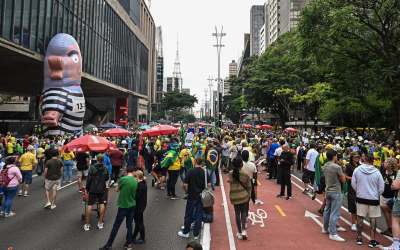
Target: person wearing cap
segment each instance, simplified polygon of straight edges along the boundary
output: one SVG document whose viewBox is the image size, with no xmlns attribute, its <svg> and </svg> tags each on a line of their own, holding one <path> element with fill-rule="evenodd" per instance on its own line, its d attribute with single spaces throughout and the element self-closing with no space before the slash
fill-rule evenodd
<svg viewBox="0 0 400 250">
<path fill-rule="evenodd" d="M 362 235 L 363 221 L 365 217 L 369 217 L 371 225 L 369 247 L 375 247 L 379 245 L 376 239 L 377 218 L 381 217 L 380 199 L 380 195 L 384 192 L 385 183 L 379 169 L 373 166 L 374 156 L 371 154 L 364 155 L 363 164 L 355 169 L 353 175 L 351 184 L 356 193 L 356 198 L 357 214 L 358 218 L 357 223 L 357 244 L 362 246 Z"/>
<path fill-rule="evenodd" d="M 23 154 L 22 155 L 19 159 L 21 173 L 22 175 L 22 187 L 19 192 L 18 195 L 20 196 L 24 195 L 24 197 L 30 196 L 29 195 L 29 186 L 32 182 L 32 173 L 37 164 L 37 160 L 35 155 L 34 152 L 34 147 L 30 144 L 27 148 L 27 152 Z"/>
</svg>

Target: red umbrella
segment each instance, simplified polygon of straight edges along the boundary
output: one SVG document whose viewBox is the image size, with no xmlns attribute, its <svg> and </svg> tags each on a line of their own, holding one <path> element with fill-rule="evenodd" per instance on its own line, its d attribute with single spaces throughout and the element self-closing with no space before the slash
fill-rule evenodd
<svg viewBox="0 0 400 250">
<path fill-rule="evenodd" d="M 252 125 L 248 124 L 245 124 L 244 123 L 243 128 L 252 128 Z"/>
<path fill-rule="evenodd" d="M 73 151 L 85 151 L 103 152 L 109 149 L 115 149 L 117 148 L 114 144 L 103 137 L 91 135 L 87 135 L 83 136 L 73 140 L 63 147 L 66 149 Z"/>
<path fill-rule="evenodd" d="M 290 127 L 289 127 L 285 129 L 286 132 L 295 133 L 297 132 L 297 129 Z"/>
<path fill-rule="evenodd" d="M 112 128 L 107 130 L 102 133 L 103 136 L 112 137 L 128 136 L 132 133 L 131 132 L 125 129 L 119 128 Z"/>
<path fill-rule="evenodd" d="M 179 130 L 179 129 L 169 125 L 158 125 L 142 132 L 142 136 L 155 136 L 164 135 L 177 134 Z"/>
<path fill-rule="evenodd" d="M 255 125 L 257 126 L 254 128 L 259 129 L 261 129 L 263 127 L 259 125 Z"/>
<path fill-rule="evenodd" d="M 269 130 L 273 128 L 271 125 L 265 124 L 263 125 L 261 125 L 261 129 L 264 129 Z"/>
</svg>

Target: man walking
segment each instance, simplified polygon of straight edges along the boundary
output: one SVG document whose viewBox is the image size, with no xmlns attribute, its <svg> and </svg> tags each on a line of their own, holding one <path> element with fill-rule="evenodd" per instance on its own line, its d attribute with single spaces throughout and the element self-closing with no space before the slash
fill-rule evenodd
<svg viewBox="0 0 400 250">
<path fill-rule="evenodd" d="M 310 143 L 310 147 L 308 151 L 307 152 L 305 161 L 304 166 L 304 170 L 302 180 L 304 184 L 305 189 L 304 189 L 303 193 L 306 194 L 310 191 L 308 186 L 309 184 L 313 185 L 314 184 L 315 172 L 315 163 L 319 154 L 317 150 L 315 149 L 315 145 L 314 143 Z M 312 189 L 311 193 L 314 195 L 314 191 Z"/>
<path fill-rule="evenodd" d="M 20 196 L 24 195 L 24 197 L 30 196 L 29 195 L 29 186 L 32 182 L 32 173 L 37 164 L 37 161 L 34 152 L 34 147 L 30 144 L 27 148 L 27 152 L 22 155 L 19 159 L 20 164 L 20 168 L 22 175 L 22 187 L 19 192 L 18 195 Z"/>
<path fill-rule="evenodd" d="M 184 188 L 188 195 L 186 206 L 184 221 L 184 226 L 182 230 L 178 232 L 178 236 L 185 238 L 188 238 L 192 223 L 194 222 L 193 235 L 195 239 L 198 239 L 200 232 L 203 213 L 203 207 L 200 195 L 205 188 L 207 184 L 205 182 L 205 171 L 203 168 L 203 159 L 200 157 L 196 157 L 196 164 L 194 168 L 189 170 L 187 174 L 186 179 L 184 183 Z"/>
<path fill-rule="evenodd" d="M 377 223 L 377 218 L 381 217 L 380 200 L 380 196 L 383 192 L 385 183 L 379 169 L 373 166 L 374 157 L 373 153 L 368 153 L 364 158 L 365 162 L 354 170 L 351 184 L 356 193 L 356 204 L 358 220 L 357 221 L 357 244 L 362 246 L 362 230 L 364 218 L 368 216 L 370 219 L 370 226 L 371 224 L 369 247 L 376 247 L 380 244 L 375 239 Z"/>
<path fill-rule="evenodd" d="M 109 173 L 103 163 L 103 155 L 99 154 L 96 158 L 97 158 L 97 163 L 90 167 L 86 184 L 86 190 L 88 194 L 88 205 L 86 211 L 86 223 L 84 227 L 85 232 L 90 230 L 90 217 L 93 205 L 97 203 L 99 204 L 99 220 L 97 226 L 100 230 L 104 228 L 104 223 L 105 205 L 107 202 L 107 188 L 106 183 L 109 179 Z"/>
<path fill-rule="evenodd" d="M 113 183 L 117 183 L 119 178 L 120 172 L 121 167 L 122 169 L 124 158 L 124 156 L 120 149 L 115 149 L 110 152 L 110 156 L 112 167 L 112 181 Z"/>
<path fill-rule="evenodd" d="M 47 201 L 47 202 L 44 207 L 45 208 L 55 209 L 56 208 L 56 204 L 55 203 L 57 190 L 61 185 L 61 179 L 63 171 L 63 163 L 62 161 L 58 159 L 58 152 L 53 152 L 53 154 L 52 158 L 45 163 L 45 168 L 44 172 L 45 180 L 45 190 Z"/>
<path fill-rule="evenodd" d="M 110 235 L 106 244 L 99 250 L 107 250 L 112 249 L 113 242 L 124 219 L 126 220 L 127 233 L 126 238 L 126 242 L 124 245 L 125 249 L 132 249 L 132 243 L 133 239 L 132 232 L 132 226 L 134 215 L 134 211 L 136 204 L 135 196 L 138 185 L 138 183 L 134 176 L 134 172 L 135 168 L 131 166 L 127 168 L 127 175 L 120 178 L 116 190 L 119 191 L 118 202 L 118 209 L 116 217 Z"/>
<path fill-rule="evenodd" d="M 329 239 L 341 242 L 346 241 L 337 234 L 337 222 L 340 216 L 340 210 L 342 202 L 341 184 L 345 182 L 345 176 L 341 167 L 336 163 L 337 159 L 337 152 L 333 150 L 329 150 L 326 154 L 328 161 L 324 168 L 324 174 L 326 181 L 326 189 L 325 187 L 326 195 L 326 205 L 324 211 L 323 217 L 324 221 L 323 233 L 329 233 Z"/>
</svg>

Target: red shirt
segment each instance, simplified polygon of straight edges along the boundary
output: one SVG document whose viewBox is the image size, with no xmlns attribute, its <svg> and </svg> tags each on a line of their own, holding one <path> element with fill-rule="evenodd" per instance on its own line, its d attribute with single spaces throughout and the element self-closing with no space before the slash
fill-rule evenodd
<svg viewBox="0 0 400 250">
<path fill-rule="evenodd" d="M 123 154 L 120 150 L 114 150 L 112 151 L 111 151 L 109 155 L 110 155 L 111 162 L 112 166 L 122 166 L 123 164 L 124 155 Z"/>
</svg>

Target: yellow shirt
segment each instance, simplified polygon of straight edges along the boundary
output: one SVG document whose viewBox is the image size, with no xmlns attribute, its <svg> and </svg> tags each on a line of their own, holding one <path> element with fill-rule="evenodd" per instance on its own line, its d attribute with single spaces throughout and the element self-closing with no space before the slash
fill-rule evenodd
<svg viewBox="0 0 400 250">
<path fill-rule="evenodd" d="M 69 160 L 73 160 L 74 158 L 75 157 L 73 152 L 71 150 L 69 153 L 63 152 L 62 155 L 63 160 L 67 161 Z"/>
<path fill-rule="evenodd" d="M 36 158 L 34 154 L 30 152 L 26 152 L 20 157 L 19 161 L 21 164 L 21 165 L 20 169 L 23 171 L 31 171 L 33 170 L 33 166 L 37 164 L 37 162 Z"/>
<path fill-rule="evenodd" d="M 41 147 L 40 146 L 37 150 L 37 158 L 39 159 L 44 157 L 44 152 L 45 150 Z"/>
<path fill-rule="evenodd" d="M 13 154 L 14 152 L 14 146 L 12 142 L 8 142 L 7 145 L 7 153 L 9 154 Z"/>
<path fill-rule="evenodd" d="M 176 160 L 176 161 L 167 169 L 172 171 L 175 170 L 180 170 L 182 165 L 181 162 L 180 158 L 178 157 Z"/>
</svg>

